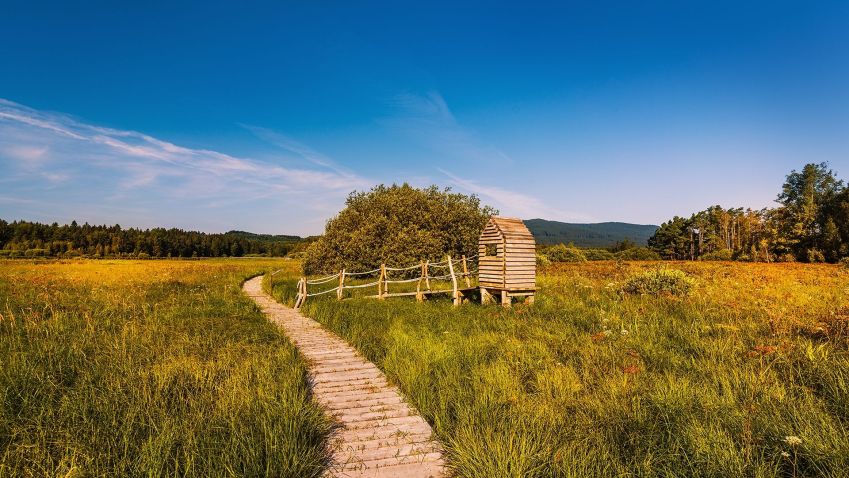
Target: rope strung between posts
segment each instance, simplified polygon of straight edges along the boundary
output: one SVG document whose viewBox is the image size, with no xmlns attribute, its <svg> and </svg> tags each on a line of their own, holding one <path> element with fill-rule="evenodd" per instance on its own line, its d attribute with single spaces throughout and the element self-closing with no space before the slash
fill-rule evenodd
<svg viewBox="0 0 849 478">
<path fill-rule="evenodd" d="M 320 292 L 315 293 L 311 293 L 307 294 L 307 297 L 317 296 L 325 294 L 331 292 L 338 291 L 338 287 L 331 289 Z"/>
<path fill-rule="evenodd" d="M 335 275 L 320 279 L 310 280 L 307 281 L 307 284 L 312 285 L 317 285 L 329 282 L 340 277 L 338 273 Z"/>
<path fill-rule="evenodd" d="M 421 280 L 421 277 L 413 277 L 415 278 L 405 279 L 400 279 L 386 280 L 383 282 L 388 283 L 404 283 L 413 282 Z"/>
<path fill-rule="evenodd" d="M 360 276 L 373 274 L 380 271 L 380 268 L 369 271 L 363 272 L 345 272 L 345 276 Z"/>
<path fill-rule="evenodd" d="M 417 269 L 421 268 L 420 264 L 417 264 L 412 266 L 404 268 L 396 268 L 387 266 L 386 265 L 385 270 L 394 271 L 405 271 Z"/>
<path fill-rule="evenodd" d="M 379 281 L 375 281 L 370 283 L 358 285 L 346 285 L 342 288 L 345 289 L 352 289 L 368 287 L 373 286 L 379 284 Z"/>
</svg>

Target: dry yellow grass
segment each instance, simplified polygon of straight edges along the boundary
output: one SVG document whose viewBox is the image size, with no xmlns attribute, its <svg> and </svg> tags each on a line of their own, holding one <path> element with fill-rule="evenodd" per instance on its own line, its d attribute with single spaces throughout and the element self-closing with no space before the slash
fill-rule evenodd
<svg viewBox="0 0 849 478">
<path fill-rule="evenodd" d="M 326 466 L 325 441 L 330 424 L 309 396 L 304 365 L 293 347 L 240 291 L 241 281 L 248 276 L 280 267 L 298 267 L 279 260 L 234 259 L 191 261 L 146 261 L 0 262 L 0 470 L 0 476 L 318 476 Z"/>
</svg>

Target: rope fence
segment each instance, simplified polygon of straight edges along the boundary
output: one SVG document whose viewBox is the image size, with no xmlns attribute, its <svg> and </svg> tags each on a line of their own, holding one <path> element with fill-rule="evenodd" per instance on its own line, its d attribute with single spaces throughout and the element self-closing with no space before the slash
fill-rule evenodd
<svg viewBox="0 0 849 478">
<path fill-rule="evenodd" d="M 471 287 L 471 278 L 479 270 L 475 267 L 469 268 L 469 262 L 479 254 L 453 259 L 448 254 L 445 260 L 437 262 L 424 261 L 407 267 L 391 267 L 383 264 L 377 269 L 359 272 L 350 272 L 343 269 L 336 274 L 314 279 L 301 277 L 297 285 L 296 309 L 301 307 L 309 297 L 319 296 L 335 292 L 339 301 L 345 298 L 344 290 L 360 289 L 376 287 L 378 293 L 366 297 L 382 299 L 389 297 L 414 295 L 421 302 L 427 294 L 450 293 L 456 306 L 463 302 L 463 296 Z M 406 284 L 417 282 L 416 292 L 389 292 L 388 288 L 389 284 Z M 346 278 L 366 277 L 377 274 L 377 280 L 364 284 L 346 284 Z M 447 281 L 451 282 L 451 289 L 433 289 L 430 281 Z M 312 286 L 331 283 L 338 280 L 337 287 L 320 291 L 310 290 Z M 413 277 L 390 279 L 389 272 L 402 273 Z M 431 267 L 440 270 L 440 275 L 431 275 Z M 459 281 L 464 281 L 465 289 L 460 288 Z M 448 273 L 442 273 L 446 268 Z"/>
</svg>

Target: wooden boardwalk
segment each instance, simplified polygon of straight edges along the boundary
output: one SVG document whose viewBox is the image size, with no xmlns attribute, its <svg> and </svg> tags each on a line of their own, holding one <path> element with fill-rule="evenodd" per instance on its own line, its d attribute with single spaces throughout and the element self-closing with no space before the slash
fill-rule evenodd
<svg viewBox="0 0 849 478">
<path fill-rule="evenodd" d="M 384 375 L 376 366 L 359 355 L 354 348 L 313 320 L 302 315 L 296 310 L 283 306 L 261 290 L 262 276 L 247 280 L 242 288 L 262 309 L 268 319 L 280 326 L 309 362 L 314 396 L 342 427 L 330 440 L 334 463 L 327 473 L 327 477 L 420 478 L 441 478 L 445 475 L 440 449 L 427 422 L 405 403 L 397 388 L 389 384 Z"/>
</svg>

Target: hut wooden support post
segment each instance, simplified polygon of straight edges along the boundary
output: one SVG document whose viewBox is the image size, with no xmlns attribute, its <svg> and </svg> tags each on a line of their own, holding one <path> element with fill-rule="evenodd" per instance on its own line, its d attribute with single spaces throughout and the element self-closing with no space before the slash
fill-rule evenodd
<svg viewBox="0 0 849 478">
<path fill-rule="evenodd" d="M 345 278 L 345 270 L 344 268 L 340 271 L 339 276 L 339 282 L 337 290 L 337 300 L 342 300 L 343 298 L 343 294 Z"/>
<path fill-rule="evenodd" d="M 470 288 L 471 287 L 471 283 L 469 275 L 468 268 L 467 259 L 465 255 L 462 256 L 463 274 L 465 281 L 466 288 Z"/>
<path fill-rule="evenodd" d="M 452 281 L 452 295 L 454 307 L 460 305 L 461 301 L 460 292 L 459 294 L 458 287 L 457 278 L 454 269 L 452 259 L 450 255 L 447 256 L 447 261 L 449 269 L 449 273 Z"/>
<path fill-rule="evenodd" d="M 484 287 L 480 287 L 481 301 L 482 305 L 485 305 L 491 303 L 492 299 L 492 294 Z"/>
</svg>

